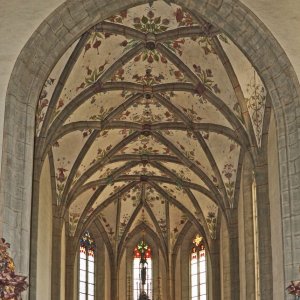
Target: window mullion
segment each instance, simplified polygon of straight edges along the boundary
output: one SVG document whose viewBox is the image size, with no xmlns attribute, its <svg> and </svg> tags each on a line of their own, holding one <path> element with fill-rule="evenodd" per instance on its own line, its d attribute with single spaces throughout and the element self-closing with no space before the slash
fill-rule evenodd
<svg viewBox="0 0 300 300">
<path fill-rule="evenodd" d="M 80 239 L 79 270 L 79 288 L 78 290 L 79 300 L 85 299 L 83 300 L 95 299 L 95 261 L 94 257 L 95 253 L 95 242 L 87 231 Z"/>
<path fill-rule="evenodd" d="M 88 300 L 88 280 L 89 268 L 88 253 L 88 249 L 86 249 L 86 300 Z"/>
<path fill-rule="evenodd" d="M 200 252 L 198 249 L 197 254 L 197 271 L 198 275 L 197 273 L 198 290 L 198 299 L 200 300 L 200 294 L 201 296 L 200 287 L 200 271 L 201 273 L 200 266 Z"/>
<path fill-rule="evenodd" d="M 190 298 L 192 300 L 202 300 L 207 299 L 207 264 L 205 246 L 201 242 L 203 238 L 197 234 L 193 242 L 193 248 L 191 249 L 190 256 L 191 261 L 190 262 L 190 292 L 191 293 Z"/>
</svg>

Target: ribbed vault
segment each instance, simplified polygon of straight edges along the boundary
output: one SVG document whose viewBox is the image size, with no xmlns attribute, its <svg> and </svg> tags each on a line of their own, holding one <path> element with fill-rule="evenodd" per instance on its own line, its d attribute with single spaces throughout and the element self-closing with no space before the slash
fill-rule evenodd
<svg viewBox="0 0 300 300">
<path fill-rule="evenodd" d="M 92 28 L 70 47 L 57 64 L 49 76 L 40 95 L 36 118 L 36 156 L 43 161 L 48 157 L 51 166 L 52 182 L 56 205 L 61 208 L 61 215 L 68 219 L 70 236 L 79 236 L 86 227 L 94 221 L 101 226 L 112 251 L 122 252 L 122 248 L 131 232 L 143 224 L 156 233 L 165 248 L 175 246 L 178 237 L 188 221 L 205 233 L 205 238 L 209 241 L 218 238 L 218 219 L 222 213 L 230 224 L 230 210 L 236 207 L 244 151 L 251 152 L 253 160 L 260 147 L 266 97 L 265 88 L 252 66 L 226 35 L 202 19 L 196 18 L 189 12 L 176 5 L 158 1 L 152 4 L 140 5 L 111 17 Z"/>
</svg>

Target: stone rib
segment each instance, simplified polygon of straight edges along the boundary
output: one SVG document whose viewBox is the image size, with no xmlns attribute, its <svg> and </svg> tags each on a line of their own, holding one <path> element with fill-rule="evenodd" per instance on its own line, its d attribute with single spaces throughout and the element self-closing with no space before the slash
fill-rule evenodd
<svg viewBox="0 0 300 300">
<path fill-rule="evenodd" d="M 40 134 L 41 137 L 44 137 L 46 132 L 57 103 L 65 84 L 72 70 L 88 39 L 90 35 L 89 33 L 85 33 L 80 39 L 69 58 L 62 72 L 56 85 L 51 98 L 49 102 L 49 104 L 43 123 Z"/>
<path fill-rule="evenodd" d="M 115 62 L 111 67 L 107 69 L 97 81 L 83 91 L 69 102 L 66 106 L 53 122 L 50 127 L 48 131 L 49 139 L 52 140 L 55 134 L 64 123 L 71 114 L 81 105 L 95 94 L 101 92 L 102 83 L 108 80 L 111 75 L 121 66 L 122 66 L 137 54 L 144 46 L 141 43 L 134 48 L 128 51 Z"/>
</svg>

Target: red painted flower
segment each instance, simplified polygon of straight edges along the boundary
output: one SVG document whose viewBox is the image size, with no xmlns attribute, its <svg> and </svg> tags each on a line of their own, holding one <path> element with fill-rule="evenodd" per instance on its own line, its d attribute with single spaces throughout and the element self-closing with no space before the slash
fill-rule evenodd
<svg viewBox="0 0 300 300">
<path fill-rule="evenodd" d="M 177 9 L 175 13 L 175 16 L 178 23 L 180 23 L 183 19 L 184 15 L 182 9 L 178 8 Z"/>
<path fill-rule="evenodd" d="M 153 11 L 150 10 L 147 14 L 147 15 L 151 20 L 154 16 L 154 15 Z"/>
</svg>

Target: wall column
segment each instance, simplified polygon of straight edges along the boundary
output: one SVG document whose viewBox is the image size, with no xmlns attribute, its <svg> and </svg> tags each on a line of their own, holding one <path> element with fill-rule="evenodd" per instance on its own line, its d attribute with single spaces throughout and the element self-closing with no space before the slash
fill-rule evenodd
<svg viewBox="0 0 300 300">
<path fill-rule="evenodd" d="M 73 248 L 73 238 L 71 237 L 67 237 L 67 243 L 66 247 L 68 255 L 66 257 L 66 298 L 67 300 L 71 300 L 76 299 L 74 293 L 74 282 L 77 278 L 77 276 L 75 276 L 75 267 L 77 267 L 76 259 L 76 249 Z"/>
<path fill-rule="evenodd" d="M 171 260 L 172 262 L 172 254 L 170 251 L 168 257 L 169 258 L 167 264 L 167 283 L 166 296 L 167 300 L 172 300 L 171 295 L 172 295 L 172 291 L 174 287 L 173 280 L 173 275 L 172 277 L 173 270 Z"/>
<path fill-rule="evenodd" d="M 261 300 L 268 300 L 273 298 L 273 289 L 272 258 L 271 235 L 270 210 L 270 206 L 268 187 L 268 174 L 267 163 L 259 162 L 255 168 L 257 201 L 258 225 L 258 233 L 259 239 L 258 243 L 259 251 L 259 264 L 260 290 Z"/>
<path fill-rule="evenodd" d="M 245 270 L 246 300 L 256 300 L 255 275 L 256 274 L 255 267 L 256 267 L 254 241 L 254 226 L 253 201 L 252 189 L 253 179 L 253 174 L 249 159 L 246 154 L 243 171 L 242 190 L 242 199 L 239 200 L 243 202 L 243 210 L 244 232 L 245 258 Z"/>
<path fill-rule="evenodd" d="M 59 209 L 56 205 L 53 208 L 53 222 L 52 231 L 53 229 L 52 238 L 52 258 L 51 287 L 51 299 L 59 300 L 61 295 L 60 289 L 61 291 L 61 249 L 62 227 L 64 222 L 63 218 L 59 216 Z"/>
<path fill-rule="evenodd" d="M 230 300 L 236 300 L 240 299 L 240 292 L 239 259 L 239 241 L 238 228 L 237 209 L 235 209 L 237 208 L 231 209 L 231 221 L 229 225 L 229 238 L 230 260 L 230 272 L 231 292 L 231 296 Z"/>
<path fill-rule="evenodd" d="M 103 241 L 99 235 L 96 235 L 96 230 L 93 230 L 93 237 L 95 237 L 96 248 L 95 253 L 95 300 L 101 300 L 105 299 L 105 287 L 106 289 L 105 282 L 105 251 L 104 246 L 105 248 Z M 69 300 L 69 298 L 65 299 Z"/>
<path fill-rule="evenodd" d="M 222 216 L 221 222 L 220 243 L 222 245 L 222 249 L 220 248 L 221 271 L 221 285 L 220 287 L 222 300 L 230 300 L 231 295 L 230 272 L 230 254 L 229 235 L 226 221 L 224 216 Z"/>
<path fill-rule="evenodd" d="M 211 289 L 212 297 L 208 299 L 219 300 L 221 300 L 221 278 L 220 273 L 221 275 L 220 264 L 220 240 L 219 238 L 217 239 L 212 241 L 210 249 L 210 253 L 211 265 L 210 271 L 211 275 L 210 277 L 212 281 L 212 291 Z"/>
</svg>

